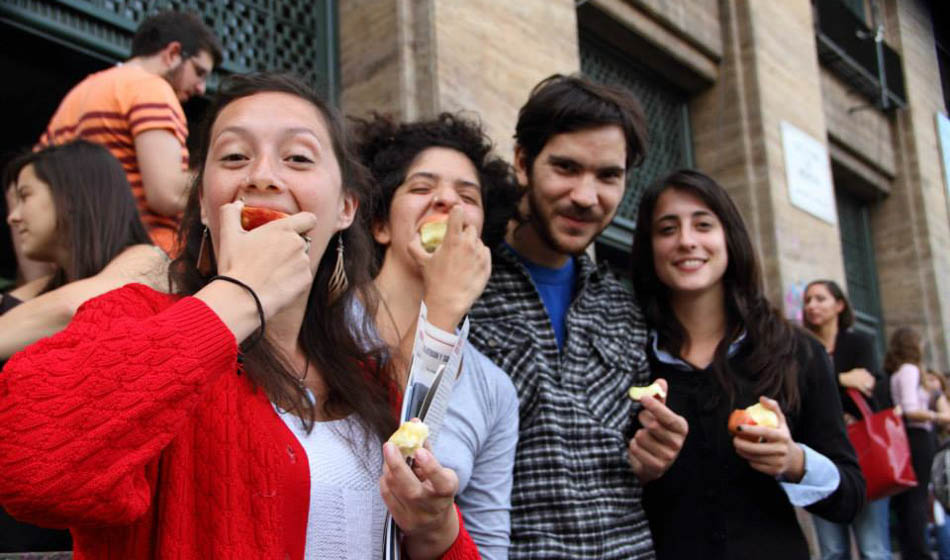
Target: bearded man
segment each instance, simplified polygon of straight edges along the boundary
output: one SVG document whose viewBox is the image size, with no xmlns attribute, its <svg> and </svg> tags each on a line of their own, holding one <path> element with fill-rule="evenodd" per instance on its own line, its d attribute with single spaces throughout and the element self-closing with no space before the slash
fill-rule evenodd
<svg viewBox="0 0 950 560">
<path fill-rule="evenodd" d="M 222 62 L 222 49 L 213 32 L 196 14 L 167 11 L 146 18 L 137 29 L 132 41 L 131 58 L 117 66 L 89 75 L 66 95 L 39 139 L 38 147 L 64 143 L 79 137 L 105 146 L 123 165 L 143 220 L 154 242 L 167 252 L 173 251 L 180 213 L 184 210 L 189 183 L 187 140 L 188 126 L 181 104 L 193 96 L 204 94 L 207 79 L 215 66 Z"/>
<path fill-rule="evenodd" d="M 655 557 L 648 524 L 641 502 L 642 485 L 660 476 L 676 458 L 687 433 L 686 421 L 655 399 L 646 399 L 643 408 L 657 420 L 637 430 L 634 404 L 625 396 L 628 386 L 648 384 L 647 331 L 632 294 L 604 265 L 596 266 L 584 251 L 611 222 L 626 190 L 626 176 L 641 162 L 645 154 L 646 128 L 640 105 L 628 92 L 574 76 L 554 75 L 538 84 L 518 114 L 514 168 L 524 191 L 517 218 L 510 223 L 505 241 L 492 251 L 492 273 L 485 291 L 470 312 L 470 342 L 511 376 L 519 396 L 519 438 L 515 456 L 511 520 L 511 558 L 554 558 L 647 559 Z"/>
</svg>

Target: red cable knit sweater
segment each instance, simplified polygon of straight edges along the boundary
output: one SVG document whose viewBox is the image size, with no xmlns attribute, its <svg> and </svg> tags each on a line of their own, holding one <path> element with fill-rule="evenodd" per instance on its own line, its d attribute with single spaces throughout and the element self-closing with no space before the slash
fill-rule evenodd
<svg viewBox="0 0 950 560">
<path fill-rule="evenodd" d="M 185 558 L 303 558 L 309 493 L 294 496 L 291 476 L 307 471 L 305 452 L 274 411 L 264 392 L 255 391 L 245 376 L 237 374 L 235 338 L 213 311 L 197 298 L 175 299 L 140 285 L 128 285 L 84 304 L 66 330 L 13 356 L 0 376 L 0 504 L 18 519 L 46 526 L 72 529 L 76 559 Z M 460 534 L 444 559 L 472 559 L 480 557 L 459 518 Z"/>
</svg>

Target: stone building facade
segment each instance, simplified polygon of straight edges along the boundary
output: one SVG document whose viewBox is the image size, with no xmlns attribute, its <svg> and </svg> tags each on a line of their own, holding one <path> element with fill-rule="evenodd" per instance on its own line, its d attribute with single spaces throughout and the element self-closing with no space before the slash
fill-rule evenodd
<svg viewBox="0 0 950 560">
<path fill-rule="evenodd" d="M 922 0 L 791 0 L 776 2 L 741 0 L 522 0 L 514 3 L 491 0 L 352 0 L 339 3 L 341 104 L 347 113 L 359 115 L 376 110 L 412 119 L 460 109 L 479 115 L 502 154 L 510 157 L 516 112 L 535 83 L 553 73 L 579 72 L 631 87 L 641 98 L 650 117 L 653 153 L 635 178 L 616 225 L 596 248 L 621 263 L 633 223 L 637 188 L 678 165 L 692 165 L 708 172 L 729 189 L 743 212 L 762 258 L 769 297 L 792 318 L 799 317 L 803 285 L 815 278 L 831 278 L 846 287 L 859 314 L 859 326 L 883 337 L 898 326 L 911 325 L 926 333 L 928 361 L 942 370 L 950 370 L 950 218 L 936 125 L 936 113 L 947 115 L 929 2 Z M 782 130 L 789 125 L 812 139 L 825 156 L 814 173 L 831 175 L 834 197 L 825 199 L 824 219 L 793 203 L 786 159 L 788 148 Z M 860 58 L 875 49 L 875 34 L 880 27 L 888 76 L 883 89 L 875 68 Z M 848 24 L 864 30 L 863 45 L 836 44 L 833 39 Z"/>
<path fill-rule="evenodd" d="M 0 68 L 18 78 L 15 87 L 0 88 L 0 106 L 8 107 L 2 151 L 33 142 L 63 94 L 85 74 L 126 58 L 132 31 L 145 14 L 168 7 L 199 11 L 222 37 L 227 51 L 222 73 L 279 68 L 303 73 L 353 116 L 378 111 L 409 119 L 432 116 L 442 111 L 465 111 L 481 119 L 502 155 L 511 158 L 516 113 L 533 85 L 550 74 L 582 71 L 594 78 L 630 88 L 640 98 L 650 119 L 651 149 L 646 163 L 636 171 L 618 217 L 596 246 L 596 254 L 625 270 L 639 190 L 658 176 L 680 166 L 697 166 L 724 184 L 739 203 L 761 255 L 769 297 L 791 317 L 799 316 L 803 285 L 814 278 L 831 278 L 846 286 L 864 328 L 883 337 L 899 325 L 915 326 L 927 335 L 927 360 L 950 372 L 950 203 L 941 154 L 935 116 L 948 113 L 940 67 L 947 64 L 947 44 L 940 48 L 939 0 L 384 0 L 236 0 L 205 2 L 192 0 L 11 0 L 0 3 L 0 31 L 18 47 L 0 58 Z M 792 175 L 788 129 L 809 141 L 813 162 Z M 205 99 L 186 105 L 191 123 L 198 121 Z M 9 276 L 8 263 L 0 262 L 0 276 Z"/>
</svg>

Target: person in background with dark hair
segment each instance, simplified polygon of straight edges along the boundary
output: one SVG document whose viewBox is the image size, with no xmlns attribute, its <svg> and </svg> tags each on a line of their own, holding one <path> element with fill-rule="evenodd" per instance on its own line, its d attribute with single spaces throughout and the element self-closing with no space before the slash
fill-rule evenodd
<svg viewBox="0 0 950 560">
<path fill-rule="evenodd" d="M 399 124 L 378 114 L 370 120 L 356 121 L 358 154 L 374 178 L 377 191 L 369 222 L 376 243 L 375 282 L 381 300 L 375 320 L 379 336 L 392 348 L 401 372 L 406 372 L 417 332 L 423 330 L 424 353 L 449 357 L 462 334 L 456 334 L 474 300 L 480 295 L 492 269 L 488 247 L 500 242 L 520 194 L 508 164 L 491 154 L 491 144 L 478 124 L 446 112 L 433 120 Z M 518 397 L 508 376 L 469 344 L 463 346 L 461 372 L 450 401 L 442 430 L 433 448 L 436 458 L 460 477 L 457 499 L 468 530 L 484 559 L 501 560 L 509 557 L 511 477 L 518 434 Z M 431 255 L 423 248 L 419 233 L 420 225 L 434 216 L 448 217 L 447 236 Z M 417 324 L 423 302 L 427 313 L 422 325 Z"/>
<path fill-rule="evenodd" d="M 4 170 L 3 183 L 8 186 L 6 194 L 11 203 L 7 218 L 12 230 L 22 241 L 19 248 L 31 259 L 52 264 L 54 272 L 0 296 L 0 370 L 11 355 L 43 337 L 54 334 L 66 326 L 81 302 L 129 282 L 144 282 L 160 290 L 167 273 L 167 256 L 151 244 L 140 219 L 121 166 L 105 148 L 82 140 L 26 154 L 11 161 Z M 30 552 L 71 549 L 69 532 L 44 529 L 15 521 L 0 507 L 0 552 Z"/>
<path fill-rule="evenodd" d="M 872 411 L 880 411 L 890 405 L 889 384 L 879 378 L 877 358 L 872 337 L 852 328 L 854 316 L 850 303 L 837 283 L 831 280 L 814 280 L 807 285 L 804 293 L 803 325 L 819 339 L 832 360 L 837 377 L 840 397 L 847 421 L 861 418 L 860 410 L 845 391 L 851 387 L 864 395 Z M 814 515 L 813 519 L 823 560 L 845 560 L 851 557 L 850 531 L 853 526 L 859 551 L 863 560 L 887 560 L 891 558 L 890 545 L 888 498 L 882 498 L 869 503 L 858 515 L 852 525 L 835 523 Z"/>
<path fill-rule="evenodd" d="M 932 559 L 926 543 L 926 531 L 928 520 L 930 471 L 936 450 L 935 423 L 944 426 L 950 425 L 950 412 L 938 412 L 932 390 L 927 387 L 923 364 L 923 340 L 918 331 L 910 327 L 901 327 L 892 332 L 884 362 L 884 369 L 890 376 L 890 387 L 895 404 L 900 405 L 903 411 L 914 471 L 918 485 L 892 497 L 891 504 L 896 514 L 901 560 L 915 560 Z"/>
<path fill-rule="evenodd" d="M 76 141 L 26 154 L 11 161 L 4 172 L 4 183 L 8 185 L 8 197 L 14 202 L 6 219 L 20 240 L 24 254 L 34 260 L 51 263 L 54 267 L 52 274 L 37 279 L 0 296 L 0 365 L 13 354 L 43 337 L 49 336 L 65 328 L 80 305 L 87 300 L 130 282 L 142 282 L 156 289 L 167 290 L 167 256 L 152 244 L 141 222 L 121 165 L 104 147 L 82 140 Z"/>
<path fill-rule="evenodd" d="M 701 558 L 705 559 L 752 558 L 765 554 L 772 560 L 809 558 L 807 545 L 794 513 L 793 505 L 840 523 L 849 523 L 865 504 L 865 483 L 846 432 L 829 359 L 817 340 L 792 325 L 766 300 L 754 248 L 738 209 L 722 187 L 701 172 L 680 169 L 649 187 L 641 197 L 631 258 L 634 289 L 651 331 L 649 351 L 652 376 L 668 380 L 667 406 L 688 421 L 690 430 L 679 456 L 662 476 L 644 486 L 644 501 L 659 559 Z M 735 437 L 728 428 L 731 411 L 758 403 L 778 416 L 777 428 L 746 424 Z"/>
<path fill-rule="evenodd" d="M 946 469 L 946 456 L 942 461 L 938 459 L 940 453 L 948 453 L 947 449 L 950 444 L 950 425 L 943 423 L 935 433 L 936 445 L 935 457 L 931 469 L 931 482 L 934 498 L 934 533 L 939 560 L 950 560 L 950 521 L 948 511 L 943 505 L 946 501 L 947 490 L 947 477 L 937 469 Z M 931 406 L 939 414 L 945 414 L 950 413 L 950 385 L 946 376 L 935 369 L 930 369 L 926 374 L 925 386 L 931 391 Z"/>
<path fill-rule="evenodd" d="M 49 263 L 35 261 L 26 257 L 22 253 L 21 244 L 15 239 L 16 233 L 4 219 L 5 229 L 0 226 L 0 281 L 0 289 L 8 291 L 42 277 L 52 274 L 54 266 Z M 0 186 L 5 195 L 0 201 L 0 216 L 6 217 L 9 213 L 9 209 L 16 205 L 16 194 L 13 188 L 16 178 L 14 177 L 5 184 Z M 6 169 L 7 165 L 16 155 L 12 155 L 4 162 L 3 169 Z"/>
<path fill-rule="evenodd" d="M 375 309 L 370 277 L 371 242 L 363 228 L 350 226 L 370 192 L 364 171 L 349 150 L 341 117 L 300 81 L 287 75 L 254 74 L 229 78 L 210 109 L 200 150 L 202 164 L 183 219 L 183 253 L 170 265 L 174 296 L 131 284 L 86 303 L 64 331 L 29 347 L 12 358 L 0 378 L 0 503 L 16 518 L 72 530 L 76 558 L 370 558 L 380 554 L 386 508 L 406 535 L 404 543 L 410 558 L 477 559 L 478 552 L 452 503 L 458 480 L 427 452 L 418 451 L 412 471 L 394 444 L 382 443 L 396 428 L 393 405 L 398 393 L 382 352 L 357 339 L 348 313 L 359 296 L 372 317 Z M 245 206 L 282 211 L 288 215 L 246 232 L 241 219 Z"/>
<path fill-rule="evenodd" d="M 519 113 L 514 161 L 517 179 L 526 190 L 519 203 L 519 216 L 511 222 L 504 243 L 492 248 L 493 269 L 486 289 L 471 311 L 472 343 L 512 378 L 520 399 L 520 424 L 512 493 L 512 558 L 652 558 L 653 548 L 641 500 L 641 485 L 660 475 L 676 455 L 686 433 L 686 423 L 657 400 L 646 405 L 657 420 L 634 437 L 633 404 L 625 395 L 631 385 L 647 385 L 646 331 L 630 291 L 604 266 L 596 266 L 584 251 L 611 222 L 626 191 L 626 178 L 645 157 L 646 129 L 642 110 L 629 92 L 574 76 L 554 75 L 537 84 Z"/>
<path fill-rule="evenodd" d="M 206 81 L 214 68 L 222 62 L 222 49 L 213 32 L 197 15 L 166 10 L 142 20 L 133 38 L 131 58 L 121 65 L 90 75 L 68 92 L 38 141 L 39 147 L 61 144 L 78 137 L 106 146 L 123 165 L 144 222 L 155 243 L 169 254 L 175 249 L 175 235 L 190 183 L 189 158 L 186 145 L 188 126 L 181 104 L 193 96 L 204 94 Z"/>
</svg>

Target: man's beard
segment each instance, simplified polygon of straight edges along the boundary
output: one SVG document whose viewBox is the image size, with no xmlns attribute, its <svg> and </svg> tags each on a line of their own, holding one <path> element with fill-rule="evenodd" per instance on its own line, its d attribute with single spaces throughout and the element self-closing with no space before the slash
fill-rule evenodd
<svg viewBox="0 0 950 560">
<path fill-rule="evenodd" d="M 534 188 L 529 185 L 526 194 L 529 206 L 528 225 L 533 229 L 544 244 L 551 250 L 561 254 L 572 256 L 583 254 L 587 247 L 601 232 L 597 232 L 593 237 L 586 242 L 582 248 L 576 250 L 570 247 L 567 247 L 558 242 L 552 230 L 551 220 L 546 218 L 539 210 L 539 204 L 537 201 Z M 557 210 L 552 206 L 551 211 L 556 214 Z"/>
<path fill-rule="evenodd" d="M 180 86 L 185 68 L 185 62 L 183 59 L 180 64 L 173 68 L 165 72 L 162 76 L 172 87 L 177 97 L 180 101 L 182 97 Z"/>
</svg>

